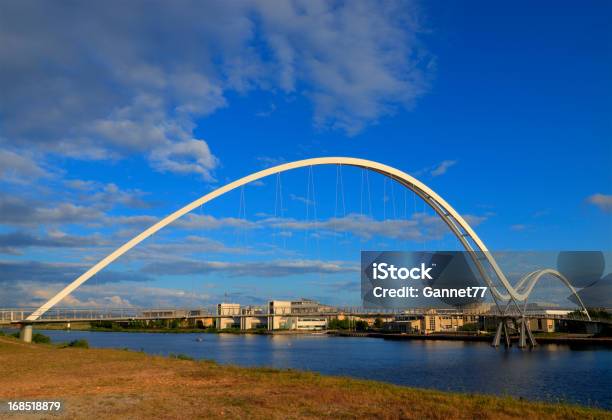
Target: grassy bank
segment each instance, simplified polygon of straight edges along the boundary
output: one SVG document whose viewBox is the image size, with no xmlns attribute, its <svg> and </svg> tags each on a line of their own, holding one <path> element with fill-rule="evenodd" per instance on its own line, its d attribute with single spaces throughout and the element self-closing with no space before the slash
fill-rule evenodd
<svg viewBox="0 0 612 420">
<path fill-rule="evenodd" d="M 258 418 L 314 418 L 323 417 L 432 418 L 437 419 L 460 418 L 568 418 L 572 419 L 599 418 L 612 419 L 612 412 L 561 404 L 534 403 L 508 398 L 460 394 L 414 389 L 369 381 L 324 376 L 312 373 L 261 368 L 243 368 L 219 365 L 213 362 L 184 360 L 180 357 L 168 358 L 147 355 L 143 353 L 120 350 L 86 349 L 39 344 L 26 344 L 9 337 L 0 337 L 0 400 L 63 400 L 66 416 L 88 418 L 99 416 L 105 418 L 253 417 Z"/>
</svg>

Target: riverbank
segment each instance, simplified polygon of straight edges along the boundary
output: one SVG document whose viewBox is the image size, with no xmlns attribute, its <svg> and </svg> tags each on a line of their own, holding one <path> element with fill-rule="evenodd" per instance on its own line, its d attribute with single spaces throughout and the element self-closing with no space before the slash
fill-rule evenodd
<svg viewBox="0 0 612 420">
<path fill-rule="evenodd" d="M 440 333 L 426 334 L 414 334 L 368 331 L 361 332 L 340 330 L 314 331 L 282 330 L 269 331 L 264 329 L 250 330 L 229 329 L 219 330 L 215 329 L 181 328 L 108 328 L 93 327 L 88 323 L 73 324 L 69 330 L 64 325 L 50 324 L 41 324 L 36 326 L 36 330 L 66 330 L 100 332 L 145 333 L 183 334 L 247 334 L 270 335 L 291 335 L 328 334 L 341 337 L 364 337 L 381 338 L 391 340 L 432 340 L 478 342 L 491 342 L 494 336 L 490 334 Z M 612 337 L 595 337 L 585 334 L 572 334 L 551 333 L 547 334 L 534 334 L 538 344 L 562 344 L 576 346 L 595 346 L 612 347 Z M 514 343 L 518 342 L 518 337 L 512 337 L 511 341 Z"/>
<path fill-rule="evenodd" d="M 195 361 L 147 355 L 140 352 L 117 350 L 62 348 L 50 345 L 25 344 L 9 337 L 0 337 L 0 360 L 3 370 L 0 380 L 0 400 L 62 400 L 65 408 L 64 415 L 75 418 L 88 418 L 98 416 L 106 418 L 144 417 L 157 418 L 198 417 L 305 418 L 335 417 L 420 418 L 572 418 L 612 418 L 612 412 L 561 404 L 538 403 L 509 398 L 451 393 L 402 387 L 378 382 L 326 376 L 313 373 L 263 368 L 244 368 L 220 365 L 210 361 Z"/>
<path fill-rule="evenodd" d="M 111 328 L 93 327 L 88 323 L 72 324 L 69 329 L 63 324 L 35 324 L 34 329 L 38 331 L 76 331 L 97 332 L 130 333 L 177 334 L 244 334 L 267 335 L 296 335 L 325 334 L 327 331 L 287 330 L 281 330 L 269 331 L 266 329 L 261 329 L 241 330 L 237 328 L 220 329 L 210 328 L 130 328 L 115 327 Z M 19 329 L 12 326 L 9 326 L 3 330 L 7 331 L 11 330 L 18 331 Z M 0 331 L 3 328 L 0 324 Z"/>
</svg>

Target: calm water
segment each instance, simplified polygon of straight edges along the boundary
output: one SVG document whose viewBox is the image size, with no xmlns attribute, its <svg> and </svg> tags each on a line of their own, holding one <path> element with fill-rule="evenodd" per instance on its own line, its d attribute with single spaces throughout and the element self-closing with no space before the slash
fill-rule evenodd
<svg viewBox="0 0 612 420">
<path fill-rule="evenodd" d="M 487 393 L 553 401 L 565 401 L 612 409 L 612 351 L 606 348 L 574 349 L 559 345 L 542 345 L 533 350 L 503 349 L 495 350 L 486 343 L 475 343 L 432 341 L 393 341 L 374 338 L 353 338 L 310 335 L 304 336 L 277 336 L 214 334 L 178 334 L 51 331 L 44 331 L 55 343 L 86 338 L 92 347 L 128 348 L 154 354 L 182 353 L 196 358 L 213 359 L 219 363 L 249 366 L 266 366 L 316 371 L 321 373 L 379 380 L 403 385 L 464 392 Z"/>
</svg>

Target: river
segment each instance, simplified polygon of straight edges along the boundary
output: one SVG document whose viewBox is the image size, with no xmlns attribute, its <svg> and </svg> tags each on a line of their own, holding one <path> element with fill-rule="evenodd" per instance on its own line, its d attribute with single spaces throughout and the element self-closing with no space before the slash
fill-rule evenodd
<svg viewBox="0 0 612 420">
<path fill-rule="evenodd" d="M 612 352 L 610 348 L 598 347 L 574 349 L 566 345 L 541 345 L 532 350 L 508 349 L 494 349 L 486 343 L 447 341 L 397 341 L 360 337 L 337 337 L 322 335 L 259 335 L 134 333 L 46 330 L 41 332 L 51 337 L 53 342 L 65 342 L 77 339 L 86 339 L 93 348 L 123 348 L 161 355 L 181 353 L 199 359 L 211 359 L 223 364 L 233 364 L 245 366 L 265 366 L 309 370 L 331 375 L 341 375 L 383 381 L 407 386 L 470 393 L 483 393 L 521 397 L 532 400 L 561 401 L 612 409 Z"/>
</svg>

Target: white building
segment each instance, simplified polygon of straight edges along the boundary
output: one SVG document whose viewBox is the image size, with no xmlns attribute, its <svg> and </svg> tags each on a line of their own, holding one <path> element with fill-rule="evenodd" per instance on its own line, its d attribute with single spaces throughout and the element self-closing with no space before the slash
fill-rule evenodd
<svg viewBox="0 0 612 420">
<path fill-rule="evenodd" d="M 322 306 L 316 302 L 311 300 L 302 299 L 297 301 L 270 301 L 268 305 L 269 314 L 268 325 L 268 330 L 277 330 L 281 329 L 292 330 L 318 330 L 325 329 L 327 325 L 327 321 L 326 317 L 317 314 L 322 311 Z"/>
<path fill-rule="evenodd" d="M 217 315 L 222 316 L 216 319 L 215 325 L 217 329 L 240 328 L 241 324 L 239 314 L 240 316 L 240 304 L 234 303 L 221 303 L 217 305 Z"/>
</svg>

